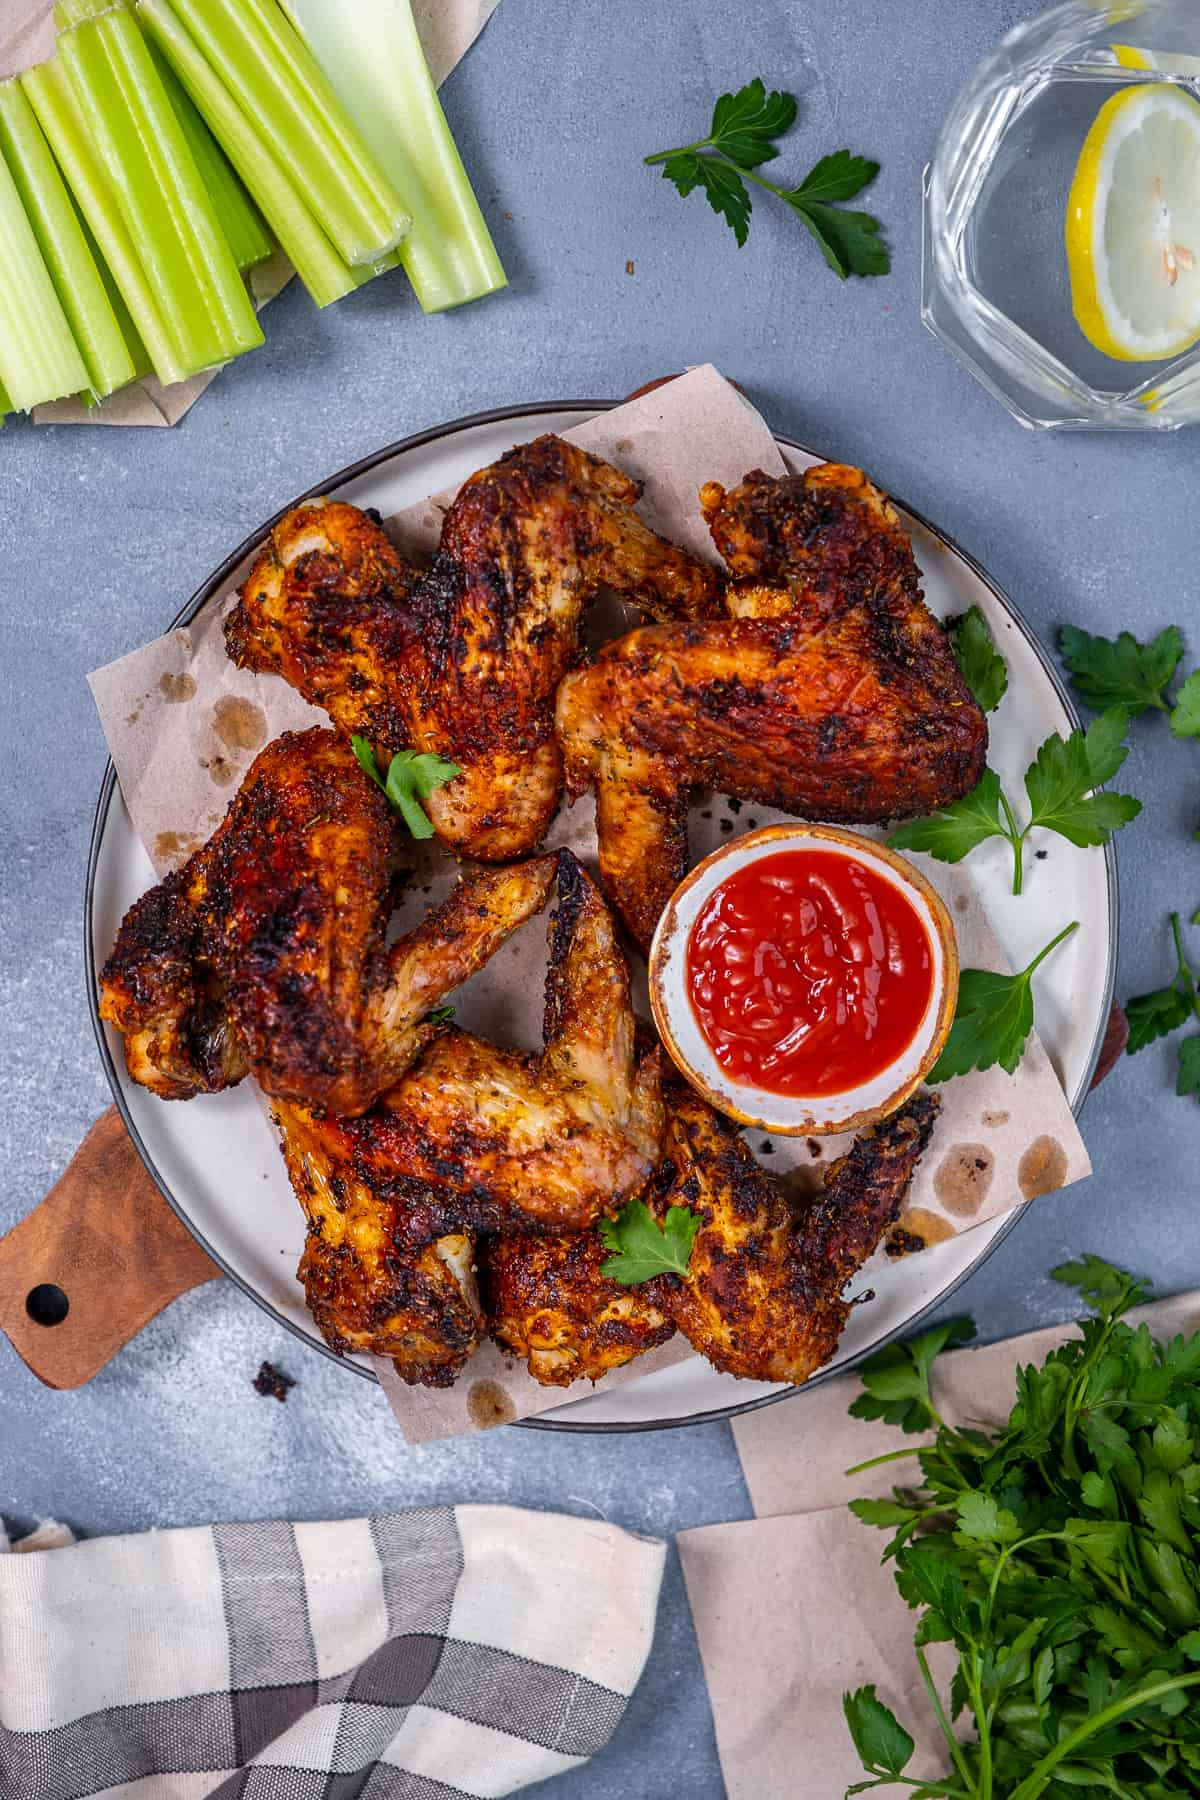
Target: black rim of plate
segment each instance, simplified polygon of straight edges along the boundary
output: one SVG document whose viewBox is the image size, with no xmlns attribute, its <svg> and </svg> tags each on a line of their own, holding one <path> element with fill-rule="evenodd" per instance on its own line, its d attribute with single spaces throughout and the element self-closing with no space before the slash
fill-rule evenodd
<svg viewBox="0 0 1200 1800">
<path fill-rule="evenodd" d="M 99 1011 L 92 913 L 99 855 L 117 779 L 109 758 L 100 789 L 90 845 L 84 903 L 84 953 L 89 1011 L 101 1058 L 117 1109 L 145 1167 L 167 1204 L 223 1273 L 278 1323 L 304 1343 L 354 1373 L 377 1383 L 374 1370 L 337 1355 L 324 1341 L 284 1315 L 209 1244 L 160 1173 L 134 1122 Z M 188 624 L 261 540 L 291 508 L 308 499 L 331 494 L 385 462 L 467 430 L 496 423 L 562 413 L 598 414 L 623 403 L 615 400 L 568 400 L 515 405 L 481 411 L 406 437 L 348 465 L 287 503 L 240 543 L 188 600 L 162 634 Z M 630 1422 L 559 1419 L 536 1416 L 513 1422 L 527 1429 L 604 1434 L 656 1431 L 723 1421 L 801 1395 L 835 1375 L 843 1375 L 886 1344 L 912 1331 L 976 1272 L 1018 1223 L 1027 1207 L 1021 1206 L 998 1228 L 970 1265 L 924 1306 L 893 1331 L 884 1333 L 850 1360 L 816 1374 L 801 1388 L 784 1388 L 756 1398 L 681 1417 Z M 956 556 L 983 582 L 1029 644 L 1074 728 L 1081 722 L 1069 693 L 1041 643 L 1019 609 L 968 551 L 894 493 L 893 503 Z M 1101 1051 L 1114 991 L 1119 920 L 1119 893 L 1115 847 L 1111 840 L 1104 852 L 1110 928 L 1103 1004 L 1080 1088 L 1070 1099 L 1077 1118 L 1086 1100 Z M 778 444 L 801 455 L 819 458 L 819 453 L 787 436 L 776 434 Z"/>
</svg>

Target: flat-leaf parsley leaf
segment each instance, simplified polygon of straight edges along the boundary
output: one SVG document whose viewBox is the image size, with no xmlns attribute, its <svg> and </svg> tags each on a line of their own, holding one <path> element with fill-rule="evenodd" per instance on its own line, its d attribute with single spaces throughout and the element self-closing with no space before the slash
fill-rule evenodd
<svg viewBox="0 0 1200 1800">
<path fill-rule="evenodd" d="M 822 158 L 796 187 L 788 188 L 755 172 L 779 154 L 775 140 L 793 125 L 798 110 L 793 95 L 767 89 L 759 77 L 737 91 L 721 95 L 714 106 L 709 135 L 692 143 L 644 157 L 646 165 L 660 165 L 664 176 L 685 197 L 700 187 L 713 210 L 727 221 L 740 248 L 747 240 L 753 210 L 747 181 L 786 203 L 815 239 L 828 266 L 843 280 L 850 275 L 875 276 L 889 272 L 890 258 L 875 216 L 843 206 L 874 180 L 880 164 L 842 149 Z"/>
<path fill-rule="evenodd" d="M 401 816 L 411 835 L 416 839 L 426 840 L 433 836 L 434 828 L 421 804 L 435 789 L 444 785 L 461 773 L 458 765 L 445 761 L 434 753 L 419 753 L 409 750 L 398 752 L 391 759 L 386 778 L 380 775 L 372 747 L 365 738 L 355 735 L 350 741 L 359 766 L 384 792 L 392 806 Z"/>
<path fill-rule="evenodd" d="M 627 1203 L 614 1220 L 602 1219 L 598 1227 L 603 1244 L 614 1253 L 601 1265 L 604 1276 L 626 1286 L 639 1284 L 662 1274 L 687 1275 L 693 1243 L 702 1223 L 700 1216 L 684 1206 L 673 1205 L 667 1209 L 661 1228 L 643 1201 L 635 1199 Z"/>
</svg>

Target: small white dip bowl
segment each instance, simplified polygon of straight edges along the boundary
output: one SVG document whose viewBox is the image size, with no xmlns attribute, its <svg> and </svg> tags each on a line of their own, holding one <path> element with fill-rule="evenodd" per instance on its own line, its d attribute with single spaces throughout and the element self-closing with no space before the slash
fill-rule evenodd
<svg viewBox="0 0 1200 1800">
<path fill-rule="evenodd" d="M 937 1061 L 953 1020 L 958 990 L 958 953 L 952 921 L 939 894 L 916 868 L 885 846 L 839 827 L 797 824 L 764 827 L 719 848 L 692 870 L 669 900 L 656 929 L 649 956 L 649 988 L 654 1019 L 663 1043 L 682 1074 L 715 1108 L 745 1124 L 783 1135 L 821 1135 L 858 1129 L 891 1114 L 910 1096 Z M 780 1094 L 734 1080 L 722 1066 L 701 1030 L 688 992 L 687 955 L 692 928 L 714 891 L 739 870 L 778 853 L 800 849 L 853 857 L 898 889 L 916 911 L 928 937 L 933 974 L 932 990 L 925 1013 L 908 1047 L 886 1068 L 862 1084 L 837 1094 L 809 1097 Z"/>
</svg>

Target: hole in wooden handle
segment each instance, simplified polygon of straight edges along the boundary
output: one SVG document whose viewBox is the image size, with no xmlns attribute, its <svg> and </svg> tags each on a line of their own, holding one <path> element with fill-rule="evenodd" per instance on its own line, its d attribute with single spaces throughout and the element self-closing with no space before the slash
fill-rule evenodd
<svg viewBox="0 0 1200 1800">
<path fill-rule="evenodd" d="M 36 1323 L 45 1327 L 53 1327 L 62 1323 L 67 1316 L 70 1308 L 69 1298 L 62 1288 L 52 1283 L 44 1283 L 36 1286 L 26 1296 L 25 1309 L 29 1317 Z"/>
</svg>

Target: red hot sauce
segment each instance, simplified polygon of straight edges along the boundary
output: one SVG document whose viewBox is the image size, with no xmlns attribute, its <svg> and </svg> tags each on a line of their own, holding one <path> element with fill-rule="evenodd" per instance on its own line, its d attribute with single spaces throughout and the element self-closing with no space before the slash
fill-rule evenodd
<svg viewBox="0 0 1200 1800">
<path fill-rule="evenodd" d="M 828 1097 L 848 1091 L 882 1073 L 909 1047 L 925 1015 L 934 987 L 933 955 L 926 925 L 906 895 L 871 865 L 841 851 L 798 848 L 762 857 L 733 872 L 710 896 L 691 929 L 686 960 L 688 995 L 701 1032 L 727 1075 L 741 1084 L 792 1097 Z"/>
</svg>

